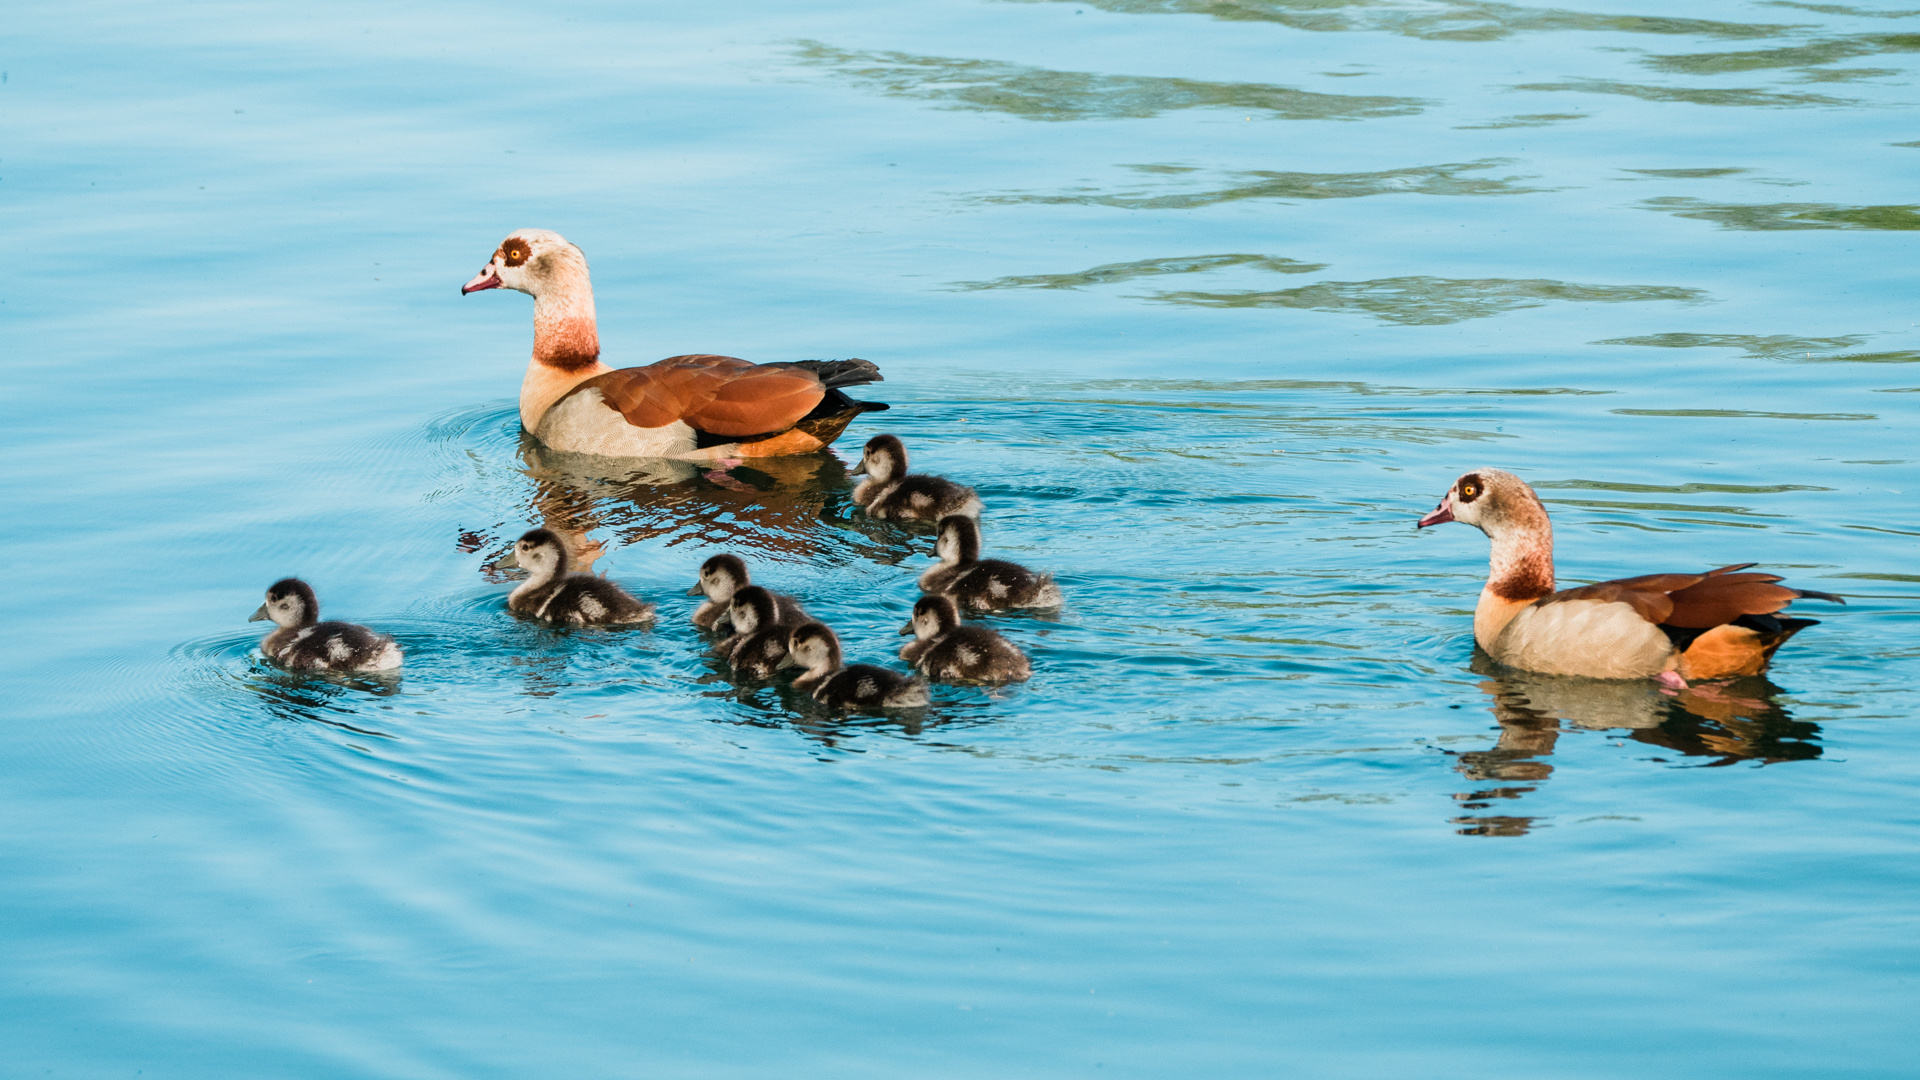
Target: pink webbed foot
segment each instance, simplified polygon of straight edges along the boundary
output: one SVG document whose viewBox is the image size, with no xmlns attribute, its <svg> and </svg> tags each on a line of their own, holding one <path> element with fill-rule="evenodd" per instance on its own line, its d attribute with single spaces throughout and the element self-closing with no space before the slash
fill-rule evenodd
<svg viewBox="0 0 1920 1080">
<path fill-rule="evenodd" d="M 1688 688 L 1688 684 L 1677 672 L 1669 670 L 1661 672 L 1656 679 L 1665 691 L 1676 693 Z"/>
</svg>

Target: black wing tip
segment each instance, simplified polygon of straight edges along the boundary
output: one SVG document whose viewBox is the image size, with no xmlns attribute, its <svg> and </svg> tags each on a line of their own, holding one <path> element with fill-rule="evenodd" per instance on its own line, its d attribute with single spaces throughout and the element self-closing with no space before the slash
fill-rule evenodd
<svg viewBox="0 0 1920 1080">
<path fill-rule="evenodd" d="M 1803 599 L 1816 599 L 1845 605 L 1846 601 L 1841 595 L 1812 590 L 1801 590 L 1795 589 L 1796 597 Z"/>
<path fill-rule="evenodd" d="M 842 360 L 811 360 L 794 362 L 792 366 L 813 372 L 821 381 L 823 385 L 829 389 L 885 380 L 877 365 L 870 361 L 858 358 L 849 358 Z"/>
</svg>

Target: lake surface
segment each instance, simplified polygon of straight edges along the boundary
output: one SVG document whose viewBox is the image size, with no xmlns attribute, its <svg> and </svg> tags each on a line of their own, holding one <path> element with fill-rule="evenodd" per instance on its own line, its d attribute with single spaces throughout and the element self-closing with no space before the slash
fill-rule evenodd
<svg viewBox="0 0 1920 1080">
<path fill-rule="evenodd" d="M 0 187 L 11 271 L 4 295 L 6 722 L 0 726 L 0 1034 L 10 1075 L 69 1077 L 1336 1077 L 1911 1077 L 1920 1009 L 1920 512 L 1920 273 L 1920 11 L 1803 3 L 1525 4 L 1315 0 L 849 3 L 744 4 L 15 4 L 0 20 Z M 713 351 L 766 361 L 861 356 L 879 363 L 892 412 L 860 418 L 832 454 L 747 465 L 720 480 L 556 456 L 523 441 L 513 405 L 532 332 L 526 297 L 457 292 L 512 228 L 558 229 L 590 256 L 609 362 Z M 1007 690 L 939 688 L 932 708 L 898 716 L 831 716 L 777 687 L 732 687 L 705 656 L 683 593 L 706 556 L 732 549 L 838 629 L 853 660 L 891 661 L 931 536 L 864 518 L 847 498 L 860 441 L 884 429 L 905 438 L 917 465 L 978 486 L 989 552 L 1059 573 L 1064 611 L 992 620 L 1033 656 L 1035 679 Z M 1471 528 L 1413 529 L 1460 472 L 1489 464 L 1533 481 L 1555 517 L 1563 583 L 1755 560 L 1799 586 L 1842 593 L 1760 678 L 1686 691 L 1502 673 L 1475 659 L 1469 621 L 1488 546 Z M 603 541 L 601 568 L 662 608 L 655 630 L 561 633 L 515 621 L 486 562 L 539 522 Z M 294 680 L 262 663 L 247 618 L 273 579 L 309 579 L 329 614 L 396 633 L 409 658 L 395 683 Z"/>
</svg>

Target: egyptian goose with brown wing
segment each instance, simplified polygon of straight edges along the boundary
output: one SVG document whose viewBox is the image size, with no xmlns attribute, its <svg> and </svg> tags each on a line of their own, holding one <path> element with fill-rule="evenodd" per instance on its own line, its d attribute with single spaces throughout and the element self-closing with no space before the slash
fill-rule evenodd
<svg viewBox="0 0 1920 1080">
<path fill-rule="evenodd" d="M 1460 476 L 1435 510 L 1419 520 L 1417 528 L 1456 520 L 1477 527 L 1492 540 L 1489 579 L 1475 608 L 1475 641 L 1497 662 L 1535 672 L 1603 678 L 1656 678 L 1678 689 L 1688 680 L 1760 674 L 1787 638 L 1817 621 L 1777 615 L 1793 599 L 1810 598 L 1845 603 L 1838 595 L 1783 587 L 1777 575 L 1742 571 L 1753 563 L 1731 565 L 1703 573 L 1656 573 L 1555 592 L 1551 523 L 1542 502 L 1525 482 L 1505 471 L 1483 468 Z"/>
<path fill-rule="evenodd" d="M 860 412 L 887 409 L 885 404 L 851 400 L 840 388 L 882 380 L 876 365 L 862 359 L 756 364 L 733 357 L 700 354 L 671 357 L 648 366 L 613 370 L 600 361 L 595 309 L 586 258 L 577 247 L 550 230 L 522 229 L 511 234 L 461 293 L 505 287 L 534 296 L 535 341 L 519 399 L 523 427 L 552 449 L 613 457 L 655 457 L 713 461 L 737 457 L 765 457 L 813 452 L 831 443 Z"/>
</svg>

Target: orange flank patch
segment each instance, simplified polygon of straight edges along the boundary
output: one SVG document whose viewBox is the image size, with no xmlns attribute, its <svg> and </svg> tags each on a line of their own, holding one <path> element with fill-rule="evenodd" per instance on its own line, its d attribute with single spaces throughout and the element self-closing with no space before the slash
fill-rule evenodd
<svg viewBox="0 0 1920 1080">
<path fill-rule="evenodd" d="M 1773 648 L 1759 633 L 1744 627 L 1730 624 L 1716 627 L 1698 636 L 1682 655 L 1678 670 L 1682 677 L 1691 680 L 1704 680 L 1746 675 L 1756 675 L 1764 671 L 1771 654 L 1784 637 L 1772 642 Z"/>
<path fill-rule="evenodd" d="M 739 453 L 743 458 L 774 457 L 808 453 L 825 448 L 825 444 L 818 438 L 801 429 L 796 428 L 773 437 L 756 442 L 740 444 Z"/>
</svg>

